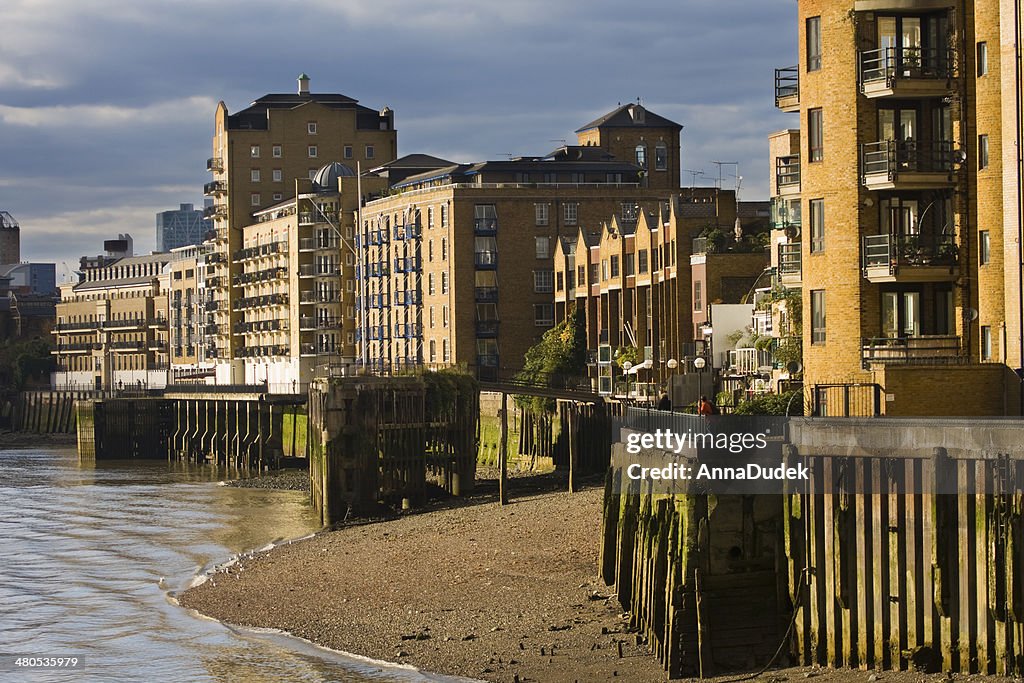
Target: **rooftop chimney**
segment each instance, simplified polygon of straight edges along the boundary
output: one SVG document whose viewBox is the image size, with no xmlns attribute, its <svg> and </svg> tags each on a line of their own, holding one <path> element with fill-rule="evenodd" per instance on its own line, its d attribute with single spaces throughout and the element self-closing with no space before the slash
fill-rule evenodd
<svg viewBox="0 0 1024 683">
<path fill-rule="evenodd" d="M 308 75 L 303 73 L 298 76 L 298 95 L 309 95 L 309 85 L 310 79 Z"/>
</svg>

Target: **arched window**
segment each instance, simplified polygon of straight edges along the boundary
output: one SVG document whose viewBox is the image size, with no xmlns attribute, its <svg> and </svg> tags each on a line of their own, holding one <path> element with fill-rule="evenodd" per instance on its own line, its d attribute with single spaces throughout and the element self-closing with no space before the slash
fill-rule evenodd
<svg viewBox="0 0 1024 683">
<path fill-rule="evenodd" d="M 647 149 L 645 145 L 641 143 L 636 146 L 635 150 L 636 164 L 640 167 L 646 169 L 647 165 Z"/>
</svg>

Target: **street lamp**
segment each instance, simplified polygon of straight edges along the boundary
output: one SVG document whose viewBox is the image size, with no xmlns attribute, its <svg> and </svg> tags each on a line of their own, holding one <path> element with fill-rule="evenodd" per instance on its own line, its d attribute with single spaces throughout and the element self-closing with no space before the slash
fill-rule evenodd
<svg viewBox="0 0 1024 683">
<path fill-rule="evenodd" d="M 702 384 L 703 370 L 706 365 L 706 361 L 704 357 L 698 356 L 693 359 L 693 364 L 698 374 L 698 395 L 703 397 Z"/>
<path fill-rule="evenodd" d="M 633 365 L 631 361 L 627 361 L 622 365 L 625 379 L 625 397 L 628 402 L 629 396 L 629 371 L 632 369 Z"/>
</svg>

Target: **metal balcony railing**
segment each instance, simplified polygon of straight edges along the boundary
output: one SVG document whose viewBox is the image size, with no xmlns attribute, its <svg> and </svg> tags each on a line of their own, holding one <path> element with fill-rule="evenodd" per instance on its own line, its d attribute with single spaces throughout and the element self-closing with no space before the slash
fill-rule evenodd
<svg viewBox="0 0 1024 683">
<path fill-rule="evenodd" d="M 493 303 L 498 301 L 498 287 L 475 287 L 475 301 L 481 303 Z"/>
<path fill-rule="evenodd" d="M 474 226 L 475 234 L 478 236 L 492 236 L 496 234 L 498 229 L 498 222 L 496 218 L 476 218 Z"/>
<path fill-rule="evenodd" d="M 913 79 L 928 79 L 947 80 L 955 77 L 955 52 L 950 49 L 899 46 L 860 51 L 859 76 L 861 84 L 885 80 L 889 84 L 902 78 Z"/>
<path fill-rule="evenodd" d="M 776 106 L 778 107 L 784 99 L 794 98 L 798 99 L 800 93 L 799 66 L 789 66 L 775 69 L 775 90 Z"/>
<path fill-rule="evenodd" d="M 221 158 L 217 157 L 212 157 L 207 159 L 207 171 L 214 172 L 218 173 L 223 171 L 223 166 Z"/>
<path fill-rule="evenodd" d="M 901 267 L 911 266 L 955 266 L 958 262 L 958 247 L 952 236 L 902 235 L 893 235 L 886 234 L 863 236 L 863 270 L 882 268 L 887 268 L 892 272 Z"/>
<path fill-rule="evenodd" d="M 861 151 L 861 163 L 864 176 L 883 175 L 894 180 L 899 173 L 950 173 L 953 169 L 954 147 L 951 141 L 929 142 L 886 140 L 863 144 Z"/>
<path fill-rule="evenodd" d="M 474 255 L 474 262 L 476 267 L 481 268 L 493 268 L 497 267 L 498 257 L 497 251 L 477 251 Z"/>
<path fill-rule="evenodd" d="M 801 168 L 800 155 L 790 155 L 776 158 L 776 183 L 779 188 L 795 186 L 799 186 L 801 181 Z"/>
<path fill-rule="evenodd" d="M 212 181 L 204 185 L 204 196 L 213 196 L 223 194 L 226 190 L 226 184 L 222 181 Z"/>
<path fill-rule="evenodd" d="M 961 354 L 960 338 L 952 335 L 927 335 L 923 336 L 870 338 L 862 340 L 862 359 L 864 363 L 923 364 L 950 364 L 968 362 L 969 359 Z"/>
<path fill-rule="evenodd" d="M 499 327 L 499 320 L 476 320 L 475 325 L 476 337 L 494 337 L 498 335 Z"/>
<path fill-rule="evenodd" d="M 797 242 L 795 243 L 783 243 L 778 245 L 779 253 L 778 252 L 779 273 L 780 277 L 799 277 L 802 272 L 802 260 L 801 243 Z"/>
</svg>

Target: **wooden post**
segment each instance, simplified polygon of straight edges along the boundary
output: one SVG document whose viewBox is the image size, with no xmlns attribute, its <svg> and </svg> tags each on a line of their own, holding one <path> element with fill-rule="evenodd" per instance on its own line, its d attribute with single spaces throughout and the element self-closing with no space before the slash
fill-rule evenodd
<svg viewBox="0 0 1024 683">
<path fill-rule="evenodd" d="M 507 485 L 507 450 L 508 428 L 508 414 L 507 393 L 502 392 L 501 425 L 501 431 L 499 447 L 499 501 L 502 506 L 508 504 Z"/>
<path fill-rule="evenodd" d="M 569 478 L 568 489 L 570 494 L 576 493 L 576 478 L 578 467 L 578 457 L 579 445 L 577 441 L 577 430 L 576 407 L 575 402 L 569 402 L 566 414 L 566 423 L 568 434 L 568 441 Z"/>
</svg>

